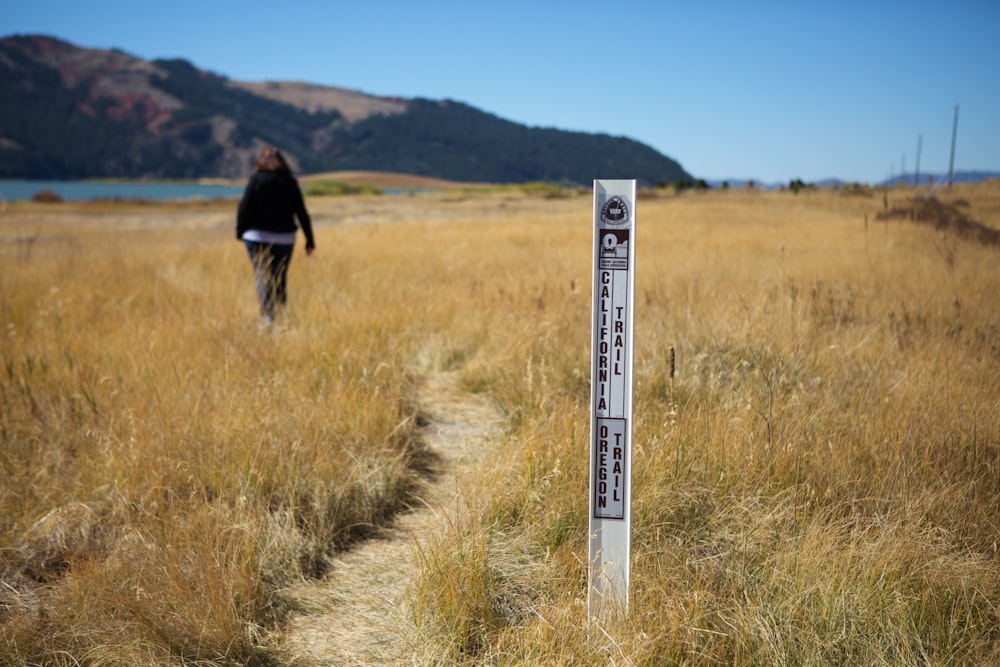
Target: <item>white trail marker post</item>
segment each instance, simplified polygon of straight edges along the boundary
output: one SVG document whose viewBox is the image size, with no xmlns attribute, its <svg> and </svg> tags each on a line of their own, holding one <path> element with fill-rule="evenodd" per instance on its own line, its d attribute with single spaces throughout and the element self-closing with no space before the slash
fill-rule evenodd
<svg viewBox="0 0 1000 667">
<path fill-rule="evenodd" d="M 588 614 L 591 619 L 627 614 L 629 599 L 631 526 L 631 480 L 633 325 L 636 184 L 634 180 L 594 180 L 594 215 L 590 456 Z"/>
</svg>

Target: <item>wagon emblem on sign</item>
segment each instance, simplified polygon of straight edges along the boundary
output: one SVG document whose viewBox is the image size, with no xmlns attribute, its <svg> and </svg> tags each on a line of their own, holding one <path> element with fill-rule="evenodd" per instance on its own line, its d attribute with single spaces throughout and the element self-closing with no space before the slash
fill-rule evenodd
<svg viewBox="0 0 1000 667">
<path fill-rule="evenodd" d="M 614 196 L 608 199 L 601 210 L 601 218 L 604 223 L 611 225 L 622 225 L 627 223 L 629 219 L 629 211 L 626 203 L 620 196 Z"/>
</svg>

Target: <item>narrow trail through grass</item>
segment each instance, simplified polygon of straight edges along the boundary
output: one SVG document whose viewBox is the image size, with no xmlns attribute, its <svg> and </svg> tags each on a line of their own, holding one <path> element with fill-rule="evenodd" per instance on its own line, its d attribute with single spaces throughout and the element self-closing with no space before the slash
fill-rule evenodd
<svg viewBox="0 0 1000 667">
<path fill-rule="evenodd" d="M 462 391 L 457 371 L 427 373 L 417 381 L 417 398 L 421 416 L 427 420 L 422 430 L 428 446 L 440 459 L 437 474 L 425 489 L 418 508 L 402 514 L 377 537 L 358 544 L 333 560 L 328 574 L 322 581 L 304 582 L 286 592 L 302 610 L 290 622 L 280 641 L 281 653 L 291 664 L 352 664 L 385 665 L 408 663 L 427 648 L 426 642 L 419 641 L 413 615 L 409 609 L 408 588 L 419 574 L 418 551 L 436 532 L 449 524 L 464 507 L 463 495 L 468 488 L 468 479 L 484 458 L 488 441 L 501 429 L 501 414 L 489 399 Z"/>
</svg>

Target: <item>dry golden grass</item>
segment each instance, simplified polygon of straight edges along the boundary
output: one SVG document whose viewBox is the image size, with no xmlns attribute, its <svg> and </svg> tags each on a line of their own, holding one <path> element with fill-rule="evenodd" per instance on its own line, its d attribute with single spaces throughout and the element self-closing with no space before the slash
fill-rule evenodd
<svg viewBox="0 0 1000 667">
<path fill-rule="evenodd" d="M 883 199 L 828 192 L 729 192 L 646 195 L 637 204 L 633 593 L 630 617 L 618 627 L 588 628 L 585 619 L 591 222 L 590 196 L 548 197 L 505 191 L 312 200 L 319 251 L 292 261 L 289 308 L 276 331 L 258 331 L 248 261 L 232 236 L 233 202 L 174 205 L 11 205 L 0 216 L 0 438 L 0 664 L 267 664 L 290 603 L 281 591 L 290 583 L 323 574 L 330 555 L 406 505 L 427 464 L 414 406 L 414 373 L 426 368 L 457 369 L 469 390 L 488 394 L 502 406 L 508 421 L 503 444 L 488 456 L 470 510 L 425 551 L 412 595 L 419 619 L 422 662 L 430 664 L 988 664 L 1000 661 L 1000 404 L 1000 251 L 905 221 L 875 221 Z M 971 217 L 995 225 L 996 184 L 961 189 Z M 676 420 L 672 423 L 667 357 L 677 349 Z M 890 205 L 914 195 L 894 189 Z"/>
</svg>

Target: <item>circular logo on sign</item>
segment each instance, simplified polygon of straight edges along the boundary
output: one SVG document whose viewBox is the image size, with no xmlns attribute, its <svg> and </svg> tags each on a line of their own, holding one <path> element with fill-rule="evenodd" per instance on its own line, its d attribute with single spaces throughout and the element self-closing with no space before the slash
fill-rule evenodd
<svg viewBox="0 0 1000 667">
<path fill-rule="evenodd" d="M 620 196 L 614 196 L 608 199 L 601 210 L 601 219 L 604 223 L 615 226 L 626 224 L 629 220 L 629 213 L 627 204 Z"/>
</svg>

